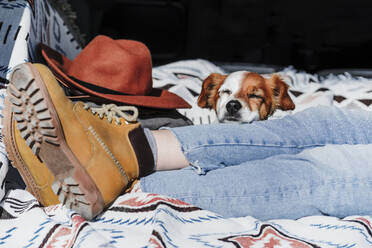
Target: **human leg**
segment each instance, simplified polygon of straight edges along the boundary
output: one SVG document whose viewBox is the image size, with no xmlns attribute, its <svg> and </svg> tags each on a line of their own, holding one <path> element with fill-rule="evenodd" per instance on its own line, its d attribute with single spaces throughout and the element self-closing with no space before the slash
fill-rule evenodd
<svg viewBox="0 0 372 248">
<path fill-rule="evenodd" d="M 37 105 L 52 92 L 53 97 L 51 95 L 53 104 L 58 103 L 55 107 L 58 116 L 70 115 L 68 118 L 62 118 L 61 125 L 67 127 L 64 129 L 66 138 L 64 142 L 67 142 L 68 148 L 74 153 L 74 149 L 76 154 L 74 155 L 78 157 L 79 163 L 83 164 L 83 168 L 88 160 L 89 163 L 96 160 L 87 159 L 85 156 L 84 150 L 81 150 L 82 147 L 89 147 L 92 144 L 92 141 L 97 141 L 98 143 L 94 147 L 99 148 L 102 147 L 102 138 L 95 135 L 95 132 L 91 131 L 87 125 L 85 128 L 88 129 L 78 135 L 73 135 L 73 132 L 79 129 L 79 125 L 71 125 L 72 120 L 78 116 L 81 124 L 94 118 L 86 113 L 84 108 L 84 112 L 81 104 L 72 105 L 75 107 L 71 107 L 70 110 L 64 111 L 68 106 L 72 106 L 68 101 L 61 100 L 66 98 L 59 88 L 56 85 L 59 85 L 51 74 L 45 67 L 37 66 L 39 72 L 31 72 L 32 78 L 28 78 L 28 69 L 18 69 L 14 75 L 19 75 L 20 78 L 12 80 L 12 84 L 16 81 L 18 82 L 18 79 L 20 84 L 16 86 L 16 90 L 10 93 L 13 95 L 12 102 L 14 108 L 12 108 L 13 114 L 17 115 L 18 119 L 15 118 L 19 123 L 17 125 L 13 121 L 7 122 L 8 128 L 4 128 L 10 130 L 15 126 L 20 131 L 12 133 L 15 136 L 15 140 L 23 140 L 23 142 L 11 140 L 12 145 L 18 149 L 15 151 L 13 157 L 21 158 L 22 161 L 26 157 L 26 167 L 30 168 L 31 164 L 45 165 L 43 163 L 36 163 L 38 155 L 45 163 L 46 160 L 43 160 L 43 156 L 39 156 L 41 154 L 40 142 L 43 142 L 48 139 L 49 141 L 54 141 L 53 128 L 47 126 L 43 132 L 47 132 L 48 135 L 42 136 L 32 128 L 39 129 L 37 127 L 39 120 L 42 124 L 46 119 L 43 117 L 43 113 L 46 109 Z M 256 135 L 247 135 L 249 137 L 243 136 L 244 139 L 251 138 L 250 144 L 246 141 L 241 142 L 239 141 L 241 135 L 240 132 L 247 129 L 248 125 L 212 125 L 207 127 L 208 130 L 204 129 L 202 131 L 206 131 L 206 134 L 200 133 L 200 127 L 190 127 L 191 129 L 185 128 L 184 131 L 173 130 L 176 136 L 172 135 L 173 143 L 178 144 L 170 150 L 178 153 L 182 152 L 181 161 L 180 163 L 176 162 L 176 168 L 187 166 L 187 162 L 193 156 L 201 159 L 195 161 L 191 160 L 194 166 L 196 167 L 206 162 L 207 166 L 202 169 L 207 170 L 211 168 L 208 166 L 216 166 L 217 168 L 222 166 L 240 164 L 237 162 L 246 160 L 247 159 L 258 159 L 253 156 L 238 156 L 235 154 L 220 154 L 211 160 L 210 153 L 218 154 L 220 151 L 229 152 L 229 151 L 244 151 L 248 147 L 252 155 L 256 155 L 257 152 L 262 149 L 270 152 L 264 156 L 271 156 L 277 154 L 278 147 L 287 153 L 288 149 L 289 153 L 296 153 L 306 148 L 308 145 L 309 147 L 327 144 L 327 142 L 304 142 L 304 144 L 297 145 L 296 144 L 281 143 L 280 139 L 282 138 L 279 131 L 274 129 L 281 125 L 283 127 L 283 123 L 277 123 L 278 125 L 272 125 L 271 127 L 265 127 L 266 122 L 259 122 L 263 124 L 259 124 L 250 131 L 258 130 L 270 138 L 265 138 L 263 144 L 256 141 L 260 141 L 260 137 Z M 143 142 L 137 144 L 141 144 L 135 148 L 142 152 L 133 152 L 133 142 L 128 143 L 128 138 L 125 135 L 129 134 L 130 131 L 123 131 L 121 135 L 114 134 L 105 136 L 106 141 L 103 142 L 103 145 L 105 145 L 106 142 L 115 152 L 114 153 L 108 153 L 106 148 L 103 146 L 103 153 L 97 153 L 97 150 L 94 153 L 90 153 L 94 155 L 107 154 L 115 165 L 113 168 L 119 168 L 117 165 L 118 163 L 126 165 L 131 164 L 134 165 L 125 161 L 126 158 L 137 158 L 133 159 L 138 162 L 137 166 L 144 168 L 140 165 L 144 165 L 146 168 L 146 173 L 140 173 L 144 171 L 135 166 L 128 170 L 130 171 L 130 178 L 132 180 L 151 171 L 154 168 L 152 163 L 144 165 L 147 156 L 143 149 L 145 147 Z M 55 193 L 62 195 L 62 203 L 67 199 L 67 202 L 70 204 L 70 207 L 75 207 L 76 210 L 80 210 L 79 207 L 76 208 L 75 204 L 82 204 L 83 203 L 78 201 L 81 195 L 80 194 L 73 196 L 75 193 L 68 188 L 78 185 L 79 187 L 87 182 L 77 183 L 75 182 L 71 184 L 71 182 L 64 182 L 66 178 L 69 180 L 71 175 L 70 170 L 71 164 L 65 164 L 67 160 L 71 159 L 68 157 L 58 159 L 58 155 L 62 154 L 58 148 L 52 152 L 43 151 L 46 152 L 44 155 L 52 159 L 47 164 L 55 164 L 50 167 L 58 167 L 57 173 L 54 173 L 57 181 L 63 182 L 55 188 Z M 95 174 L 94 177 L 102 177 L 98 180 L 93 180 L 97 187 L 99 183 L 107 194 L 105 192 L 104 195 L 110 195 L 111 200 L 106 199 L 104 204 L 105 206 L 117 196 L 120 191 L 128 185 L 125 183 L 123 185 L 119 184 L 112 187 L 107 187 L 107 182 L 115 182 L 120 180 L 112 180 L 112 177 L 104 177 L 107 173 L 100 173 L 99 169 L 98 171 L 91 171 L 92 174 Z M 356 132 L 350 135 L 346 131 L 342 131 L 345 127 L 341 128 L 339 126 L 342 126 L 339 121 L 336 124 L 338 132 L 332 133 L 331 131 L 331 142 L 357 143 L 370 142 L 368 140 L 363 139 L 363 136 L 360 132 Z M 344 116 L 338 118 L 348 124 L 343 126 L 356 127 L 358 130 L 367 130 L 364 134 L 367 135 L 368 129 L 360 129 L 370 122 L 369 116 L 363 112 L 362 116 L 356 117 L 355 115 L 350 121 Z M 42 98 L 37 98 L 38 94 L 30 85 L 40 81 L 40 78 L 34 77 L 38 73 L 42 74 L 41 81 L 47 82 L 47 89 L 42 91 Z M 100 130 L 121 129 L 118 127 L 106 124 L 99 127 Z M 103 189 L 97 189 L 93 187 L 90 189 L 92 192 L 88 191 L 84 193 L 84 195 L 92 193 L 92 194 L 100 194 Z M 279 142 L 273 145 L 270 143 L 268 144 L 267 141 L 273 142 L 271 136 L 277 135 Z M 31 97 L 31 103 L 26 109 L 22 109 L 23 106 L 30 102 L 23 98 L 26 96 Z M 93 163 L 86 166 L 86 170 L 92 170 L 92 168 L 99 168 L 95 166 L 99 163 Z M 302 126 L 294 121 L 290 122 L 293 127 L 293 122 L 295 127 L 297 125 L 302 127 L 298 129 L 303 130 L 306 124 L 302 123 Z M 311 135 L 314 135 L 313 132 L 308 132 L 305 140 L 313 141 Z M 62 129 L 55 124 L 58 121 L 51 122 L 53 127 L 58 129 Z M 339 134 L 346 134 L 343 139 L 337 140 Z M 128 129 L 139 129 L 138 123 Z M 221 132 L 226 128 L 229 130 L 232 129 L 232 133 L 229 131 L 226 133 Z M 170 144 L 166 142 L 163 142 L 163 145 L 160 145 L 161 147 L 165 147 Z M 224 142 L 218 143 L 217 145 L 213 142 L 223 139 Z M 92 199 L 90 204 L 97 204 L 98 201 Z M 166 158 L 173 161 L 174 155 Z M 89 137 L 80 137 L 80 135 L 88 134 Z M 182 138 L 182 135 L 186 135 L 189 140 Z M 120 158 L 125 157 L 123 163 L 120 162 Z M 331 115 L 332 118 L 337 119 L 337 115 Z M 73 178 L 74 180 L 80 180 L 80 177 Z M 99 212 L 99 210 L 95 210 L 93 215 Z M 117 174 L 123 174 L 120 169 Z M 27 114 L 23 115 L 23 111 L 26 110 Z M 329 111 L 322 114 L 329 115 Z M 83 142 L 88 144 L 86 146 L 82 145 Z M 208 159 L 203 162 L 204 156 Z M 183 154 L 188 155 L 182 159 Z M 293 136 L 289 141 L 293 142 Z M 40 89 L 43 84 L 38 85 Z M 52 87 L 53 90 L 48 89 L 48 87 Z M 128 146 L 123 145 L 125 143 L 129 144 Z M 284 144 L 283 147 L 280 147 L 280 144 Z M 38 107 L 33 111 L 33 107 Z M 93 136 L 89 136 L 90 131 Z M 23 153 L 21 147 L 25 149 Z M 88 212 L 87 217 L 91 217 Z M 34 171 L 39 172 L 38 168 Z M 58 102 L 64 102 L 61 105 Z M 73 140 L 79 140 L 75 143 Z M 188 152 L 184 149 L 186 146 Z M 42 118 L 38 119 L 41 114 Z M 21 165 L 24 161 L 19 162 Z M 233 139 L 233 143 L 229 139 Z M 76 151 L 83 151 L 83 152 L 76 152 Z M 213 140 L 212 137 L 217 139 Z M 289 125 L 285 125 L 288 128 Z M 159 138 L 164 141 L 163 138 Z M 38 173 L 34 173 L 36 176 Z M 81 190 L 87 190 L 83 188 Z M 74 115 L 71 112 L 74 112 Z M 310 136 L 310 139 L 307 136 Z"/>
<path fill-rule="evenodd" d="M 171 131 L 167 130 L 154 130 L 151 135 L 152 135 L 154 142 L 152 149 L 155 151 L 157 160 L 155 164 L 155 170 L 171 170 L 184 168 L 189 166 L 189 162 L 186 158 L 183 153 L 179 142 L 175 135 Z"/>
<path fill-rule="evenodd" d="M 220 214 L 226 217 L 252 216 L 262 220 L 281 218 L 287 218 L 294 219 L 311 215 L 329 215 L 339 217 L 343 217 L 351 215 L 372 215 L 372 162 L 370 158 L 372 144 L 368 145 L 328 145 L 305 150 L 296 154 L 280 154 L 260 160 L 253 160 L 240 164 L 210 171 L 205 175 L 199 176 L 190 168 L 179 170 L 156 172 L 141 179 L 140 184 L 142 191 L 161 194 L 176 198 L 197 206 Z"/>
<path fill-rule="evenodd" d="M 223 124 L 192 126 L 182 127 L 169 129 L 176 137 L 181 150 L 184 155 L 186 160 L 202 174 L 210 170 L 228 166 L 241 164 L 247 161 L 257 160 L 280 154 L 295 154 L 309 148 L 319 147 L 328 144 L 367 144 L 372 143 L 372 113 L 367 111 L 355 110 L 343 110 L 338 108 L 328 107 L 315 107 L 281 119 L 271 120 L 239 125 L 233 124 Z M 158 150 L 178 149 L 177 146 L 171 146 L 164 142 L 159 142 Z M 167 162 L 174 162 L 168 152 L 164 152 Z M 174 167 L 180 168 L 180 165 L 174 164 Z M 159 162 L 163 160 L 158 157 Z M 163 156 L 159 152 L 159 157 Z"/>
</svg>

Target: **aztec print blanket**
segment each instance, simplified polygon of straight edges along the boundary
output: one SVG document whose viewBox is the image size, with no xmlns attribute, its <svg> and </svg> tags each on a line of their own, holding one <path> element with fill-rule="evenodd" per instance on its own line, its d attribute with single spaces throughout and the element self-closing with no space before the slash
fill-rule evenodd
<svg viewBox="0 0 372 248">
<path fill-rule="evenodd" d="M 302 247 L 372 247 L 372 216 L 350 216 L 343 219 L 326 216 L 311 216 L 295 220 L 285 219 L 262 221 L 251 216 L 236 218 L 226 218 L 217 214 L 166 196 L 141 192 L 140 188 L 136 188 L 130 193 L 120 196 L 107 210 L 92 221 L 87 221 L 72 211 L 60 205 L 48 207 L 42 207 L 33 196 L 24 190 L 10 190 L 6 192 L 1 188 L 0 194 L 5 195 L 0 204 L 0 247 L 141 247 Z M 369 109 L 372 96 L 372 81 L 364 78 L 353 78 L 348 74 L 320 79 L 313 75 L 297 72 L 290 68 L 280 72 L 290 77 L 292 81 L 290 89 L 297 103 L 303 103 L 300 109 L 309 107 L 304 99 L 314 96 L 323 105 L 332 104 L 342 107 Z M 208 67 L 210 72 L 222 70 L 206 60 L 181 61 L 154 69 L 154 75 L 157 75 L 157 83 L 161 83 L 158 73 L 161 69 L 165 80 L 172 75 L 189 70 L 197 71 L 202 69 L 205 73 Z M 173 86 L 180 92 L 186 93 L 197 89 L 189 89 L 183 80 L 193 80 L 200 88 L 203 76 L 201 73 L 198 77 L 194 77 L 172 80 Z M 0 181 L 4 176 L 8 163 L 3 143 L 0 142 L 0 158 L 2 162 Z M 209 119 L 195 108 L 188 111 L 194 114 L 194 120 Z M 5 95 L 4 88 L 0 93 L 0 107 Z M 200 78 L 198 83 L 194 78 Z"/>
<path fill-rule="evenodd" d="M 142 192 L 138 187 L 130 193 L 120 196 L 107 210 L 92 221 L 87 221 L 72 211 L 60 205 L 42 207 L 33 196 L 26 191 L 17 189 L 5 190 L 5 179 L 9 166 L 4 144 L 0 138 L 0 247 L 161 247 L 312 247 L 336 247 L 340 248 L 363 247 L 372 247 L 372 216 L 350 216 L 343 219 L 326 216 L 311 216 L 295 220 L 278 220 L 262 221 L 251 216 L 236 218 L 226 218 L 214 213 L 166 196 Z M 68 57 L 73 58 L 81 48 L 65 21 L 47 0 L 0 0 L 0 86 L 5 87 L 12 67 L 26 61 L 38 61 L 39 55 L 35 52 L 37 44 L 41 41 L 62 52 Z M 322 78 L 313 75 L 297 72 L 292 67 L 279 72 L 286 77 L 298 111 L 316 104 L 371 110 L 372 96 L 372 81 L 364 78 L 354 78 L 347 74 Z M 194 107 L 190 110 L 178 110 L 183 114 L 190 118 L 194 124 L 203 124 L 215 121 L 214 112 L 196 107 L 195 100 L 200 90 L 202 80 L 212 72 L 224 72 L 224 69 L 204 60 L 188 60 L 153 68 L 154 87 L 164 87 L 186 99 Z M 1 113 L 6 90 L 0 89 L 0 124 L 3 117 Z M 272 118 L 280 118 L 284 113 L 279 113 Z"/>
</svg>

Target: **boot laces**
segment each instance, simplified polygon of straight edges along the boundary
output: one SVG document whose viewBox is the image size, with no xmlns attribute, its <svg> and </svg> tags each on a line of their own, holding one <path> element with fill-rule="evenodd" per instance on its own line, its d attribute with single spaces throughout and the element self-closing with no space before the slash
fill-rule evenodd
<svg viewBox="0 0 372 248">
<path fill-rule="evenodd" d="M 123 118 L 125 121 L 127 125 L 129 121 L 130 122 L 133 122 L 137 120 L 138 116 L 138 110 L 136 107 L 132 106 L 118 106 L 114 104 L 104 104 L 100 107 L 90 107 L 89 105 L 85 104 L 84 105 L 84 109 L 88 110 L 89 108 L 93 114 L 98 114 L 99 118 L 103 119 L 104 116 L 107 116 L 107 120 L 110 124 L 114 119 L 117 125 L 121 124 L 120 118 Z M 133 113 L 127 113 L 129 112 L 127 111 L 131 112 Z"/>
</svg>

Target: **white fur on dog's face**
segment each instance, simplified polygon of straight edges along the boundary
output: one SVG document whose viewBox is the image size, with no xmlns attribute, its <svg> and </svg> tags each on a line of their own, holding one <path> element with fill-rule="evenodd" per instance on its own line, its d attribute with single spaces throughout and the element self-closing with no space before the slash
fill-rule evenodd
<svg viewBox="0 0 372 248">
<path fill-rule="evenodd" d="M 198 99 L 198 106 L 205 108 L 214 109 L 217 115 L 219 122 L 236 122 L 240 123 L 244 122 L 249 123 L 258 120 L 262 120 L 266 119 L 273 114 L 276 109 L 287 110 L 293 110 L 295 106 L 288 94 L 288 85 L 281 79 L 279 75 L 273 74 L 264 76 L 253 72 L 243 71 L 238 71 L 227 75 L 215 73 L 210 74 L 203 82 L 202 89 Z"/>
<path fill-rule="evenodd" d="M 244 82 L 244 77 L 247 72 L 242 71 L 238 71 L 232 73 L 228 75 L 221 86 L 218 91 L 219 97 L 218 97 L 215 110 L 218 118 L 219 122 L 245 122 L 249 123 L 260 119 L 259 113 L 257 109 L 253 111 L 249 109 L 248 103 L 236 97 L 237 94 L 242 87 L 242 83 Z M 230 114 L 225 106 L 232 101 L 238 101 L 242 106 L 240 110 L 234 114 Z"/>
</svg>

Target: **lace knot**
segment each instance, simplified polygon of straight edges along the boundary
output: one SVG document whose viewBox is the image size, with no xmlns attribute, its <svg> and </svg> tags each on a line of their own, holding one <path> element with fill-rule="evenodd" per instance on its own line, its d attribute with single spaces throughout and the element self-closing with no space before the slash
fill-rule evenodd
<svg viewBox="0 0 372 248">
<path fill-rule="evenodd" d="M 121 123 L 120 118 L 123 118 L 127 123 L 136 121 L 138 117 L 138 110 L 136 107 L 132 106 L 118 106 L 114 104 L 104 104 L 100 107 L 90 107 L 89 105 L 85 104 L 84 105 L 84 109 L 90 109 L 93 114 L 98 114 L 98 115 L 101 119 L 105 116 L 107 116 L 107 120 L 111 123 L 113 119 L 114 119 L 117 124 L 120 125 Z M 133 113 L 128 113 L 128 112 L 132 112 Z"/>
</svg>

